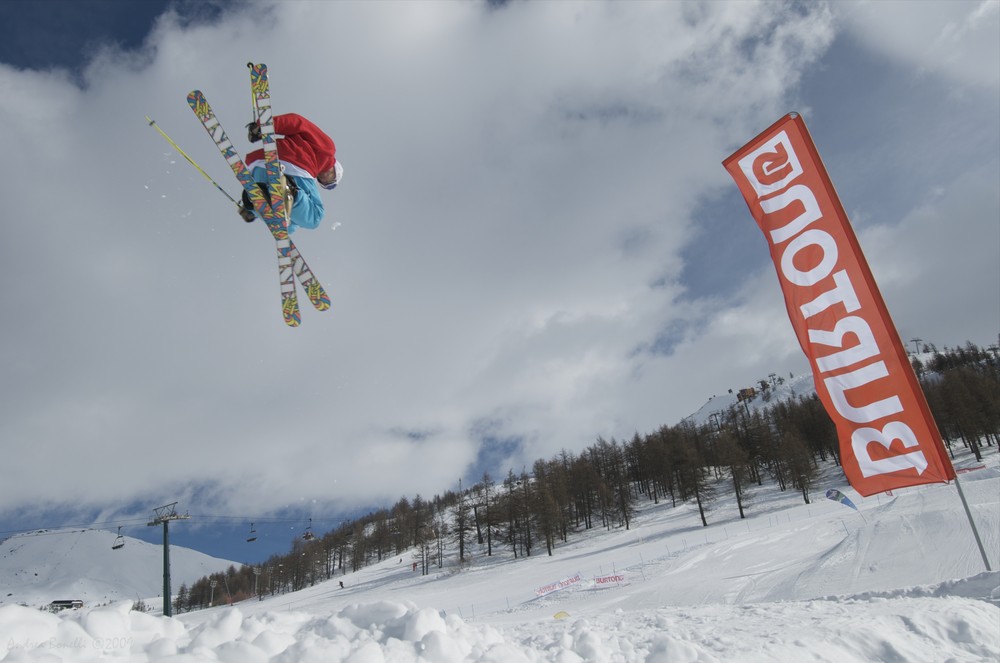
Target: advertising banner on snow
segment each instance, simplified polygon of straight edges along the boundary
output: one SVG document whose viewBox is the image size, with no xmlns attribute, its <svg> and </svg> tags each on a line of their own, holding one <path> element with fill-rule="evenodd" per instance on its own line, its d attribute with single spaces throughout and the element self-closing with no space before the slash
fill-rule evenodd
<svg viewBox="0 0 1000 663">
<path fill-rule="evenodd" d="M 568 577 L 556 582 L 554 582 L 538 588 L 535 590 L 536 598 L 542 597 L 570 586 L 579 583 L 582 579 L 582 575 L 578 573 L 573 576 Z"/>
<path fill-rule="evenodd" d="M 796 336 L 811 365 L 818 395 L 837 428 L 844 472 L 851 485 L 863 496 L 902 487 L 947 481 L 956 477 L 924 396 L 849 221 L 802 118 L 793 112 L 781 119 L 722 163 L 736 182 L 768 244 Z"/>
<path fill-rule="evenodd" d="M 617 573 L 608 574 L 594 577 L 593 580 L 592 589 L 604 589 L 614 587 L 618 587 L 631 584 L 625 574 L 615 572 Z"/>
</svg>

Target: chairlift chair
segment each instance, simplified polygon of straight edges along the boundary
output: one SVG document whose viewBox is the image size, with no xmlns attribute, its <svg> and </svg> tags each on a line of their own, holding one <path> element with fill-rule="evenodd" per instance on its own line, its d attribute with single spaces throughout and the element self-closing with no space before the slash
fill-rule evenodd
<svg viewBox="0 0 1000 663">
<path fill-rule="evenodd" d="M 125 544 L 125 540 L 121 532 L 121 525 L 118 528 L 118 534 L 112 545 L 112 550 L 116 550 L 122 548 Z"/>
<path fill-rule="evenodd" d="M 308 527 L 307 527 L 302 536 L 303 540 L 309 541 L 310 540 L 314 540 L 315 536 L 312 531 L 312 518 L 310 518 Z"/>
<path fill-rule="evenodd" d="M 257 540 L 257 536 L 255 528 L 253 523 L 251 523 L 251 527 L 248 536 L 246 540 L 248 542 L 253 542 Z"/>
</svg>

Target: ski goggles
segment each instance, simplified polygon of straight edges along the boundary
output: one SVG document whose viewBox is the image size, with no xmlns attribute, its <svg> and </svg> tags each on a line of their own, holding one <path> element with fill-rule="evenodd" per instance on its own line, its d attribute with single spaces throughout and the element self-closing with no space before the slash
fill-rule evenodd
<svg viewBox="0 0 1000 663">
<path fill-rule="evenodd" d="M 335 180 L 331 183 L 327 184 L 317 181 L 318 185 L 327 190 L 331 190 L 335 189 L 337 185 L 342 178 L 343 174 L 343 168 L 340 162 L 336 161 L 334 166 L 335 176 Z"/>
</svg>

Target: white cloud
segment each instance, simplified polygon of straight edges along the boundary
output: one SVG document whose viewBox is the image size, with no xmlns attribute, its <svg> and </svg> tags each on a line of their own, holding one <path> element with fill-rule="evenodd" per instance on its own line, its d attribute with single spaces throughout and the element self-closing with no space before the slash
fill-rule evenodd
<svg viewBox="0 0 1000 663">
<path fill-rule="evenodd" d="M 1000 4 L 997 0 L 956 0 L 948 2 L 921 2 L 919 7 L 905 0 L 857 0 L 850 2 L 838 2 L 831 5 L 839 19 L 869 47 L 905 63 L 913 63 L 926 72 L 939 73 L 965 83 L 996 89 L 1000 81 Z"/>
<path fill-rule="evenodd" d="M 996 212 L 998 169 L 995 163 L 959 174 L 954 180 L 943 181 L 940 188 L 918 203 L 898 225 L 872 227 L 860 239 L 903 341 L 917 336 L 940 347 L 942 338 L 950 348 L 971 340 L 979 344 L 998 342 L 995 334 L 1000 332 L 1000 228 Z M 956 330 L 986 330 L 983 338 L 956 336 Z M 935 314 L 926 314 L 931 306 Z"/>
<path fill-rule="evenodd" d="M 203 498 L 253 511 L 315 499 L 345 506 L 445 490 L 475 462 L 483 432 L 522 446 L 501 448 L 516 472 L 536 458 L 676 422 L 713 394 L 801 364 L 772 273 L 735 274 L 745 285 L 732 299 L 688 297 L 679 282 L 694 211 L 705 198 L 734 193 L 720 160 L 784 113 L 802 75 L 821 58 L 834 36 L 830 12 L 823 6 L 764 3 L 514 3 L 493 12 L 476 3 L 281 3 L 266 37 L 257 24 L 264 7 L 238 8 L 211 25 L 184 27 L 165 17 L 141 54 L 104 53 L 88 67 L 84 91 L 59 77 L 0 69 L 4 88 L 22 91 L 0 100 L 0 117 L 16 141 L 19 157 L 0 166 L 5 182 L 18 184 L 3 219 L 7 240 L 0 247 L 4 386 L 0 435 L 17 459 L 0 467 L 0 501 L 13 506 L 45 498 L 101 503 L 142 498 L 163 502 L 187 483 L 216 486 Z M 324 228 L 293 237 L 334 300 L 332 311 L 316 314 L 302 297 L 303 325 L 293 331 L 282 324 L 273 244 L 262 227 L 242 225 L 230 204 L 151 129 L 143 118 L 148 113 L 223 185 L 236 192 L 231 175 L 183 100 L 189 89 L 202 88 L 242 149 L 241 127 L 249 114 L 246 60 L 268 62 L 276 112 L 302 112 L 332 133 L 348 174 L 329 198 Z"/>
</svg>

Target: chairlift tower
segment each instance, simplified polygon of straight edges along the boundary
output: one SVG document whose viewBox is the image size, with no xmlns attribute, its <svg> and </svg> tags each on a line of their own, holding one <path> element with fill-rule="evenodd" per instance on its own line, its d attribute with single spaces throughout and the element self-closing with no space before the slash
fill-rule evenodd
<svg viewBox="0 0 1000 663">
<path fill-rule="evenodd" d="M 163 614 L 168 617 L 172 616 L 172 611 L 169 554 L 169 536 L 168 525 L 170 521 L 190 518 L 188 514 L 181 515 L 176 512 L 176 502 L 153 509 L 155 518 L 146 525 L 155 526 L 162 524 L 163 528 Z"/>
</svg>

